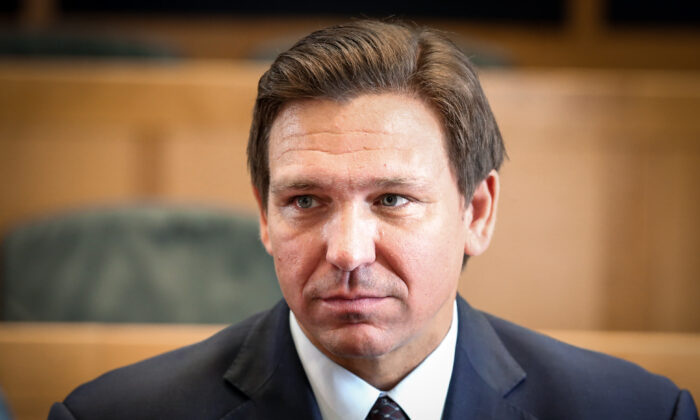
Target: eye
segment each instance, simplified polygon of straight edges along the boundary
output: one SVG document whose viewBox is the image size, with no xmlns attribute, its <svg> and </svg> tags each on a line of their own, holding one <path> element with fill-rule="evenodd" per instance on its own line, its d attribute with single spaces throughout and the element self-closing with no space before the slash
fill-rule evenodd
<svg viewBox="0 0 700 420">
<path fill-rule="evenodd" d="M 386 194 L 381 197 L 379 201 L 382 206 L 389 207 L 397 207 L 403 205 L 409 201 L 400 195 L 392 194 Z"/>
<path fill-rule="evenodd" d="M 314 207 L 316 204 L 315 200 L 310 196 L 308 195 L 304 195 L 302 196 L 298 196 L 294 198 L 294 202 L 299 208 L 306 209 Z"/>
</svg>

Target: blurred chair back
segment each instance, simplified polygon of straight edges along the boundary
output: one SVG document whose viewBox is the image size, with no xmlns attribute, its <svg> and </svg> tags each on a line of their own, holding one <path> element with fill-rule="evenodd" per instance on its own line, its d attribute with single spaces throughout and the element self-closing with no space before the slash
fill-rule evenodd
<svg viewBox="0 0 700 420">
<path fill-rule="evenodd" d="M 238 321 L 255 312 L 269 307 L 281 297 L 272 260 L 261 245 L 256 221 L 252 218 L 214 210 L 149 206 L 145 207 L 105 209 L 82 211 L 31 223 L 12 230 L 4 240 L 2 250 L 2 316 L 4 320 L 43 321 L 229 323 Z"/>
</svg>

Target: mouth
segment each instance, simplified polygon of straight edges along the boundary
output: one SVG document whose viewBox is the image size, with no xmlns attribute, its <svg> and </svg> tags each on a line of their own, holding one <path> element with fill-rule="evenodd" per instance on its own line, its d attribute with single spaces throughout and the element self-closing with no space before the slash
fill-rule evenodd
<svg viewBox="0 0 700 420">
<path fill-rule="evenodd" d="M 323 306 L 333 311 L 348 313 L 366 313 L 371 312 L 379 306 L 390 299 L 388 296 L 360 295 L 332 295 L 334 296 L 322 297 L 320 300 Z"/>
</svg>

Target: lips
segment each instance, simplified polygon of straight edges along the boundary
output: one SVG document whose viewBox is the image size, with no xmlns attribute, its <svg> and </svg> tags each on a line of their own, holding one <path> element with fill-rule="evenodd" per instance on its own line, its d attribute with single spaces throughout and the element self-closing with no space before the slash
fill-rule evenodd
<svg viewBox="0 0 700 420">
<path fill-rule="evenodd" d="M 320 299 L 322 306 L 328 310 L 344 314 L 367 314 L 373 312 L 382 304 L 389 300 L 389 297 L 384 296 L 366 295 L 332 295 L 334 296 L 325 297 Z"/>
<path fill-rule="evenodd" d="M 334 294 L 320 297 L 325 301 L 346 300 L 353 301 L 351 300 L 372 299 L 381 299 L 387 296 L 367 293 L 355 293 L 351 294 L 339 293 L 338 294 Z"/>
</svg>

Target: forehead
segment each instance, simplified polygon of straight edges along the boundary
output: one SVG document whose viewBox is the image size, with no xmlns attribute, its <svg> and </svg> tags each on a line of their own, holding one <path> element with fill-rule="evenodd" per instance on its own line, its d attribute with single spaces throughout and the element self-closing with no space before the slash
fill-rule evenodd
<svg viewBox="0 0 700 420">
<path fill-rule="evenodd" d="M 382 94 L 361 95 L 348 101 L 341 102 L 323 99 L 296 101 L 286 105 L 275 120 L 270 132 L 269 156 L 271 166 L 280 159 L 284 159 L 286 155 L 306 151 L 312 151 L 336 155 L 375 150 L 397 151 L 431 152 L 446 156 L 444 149 L 444 135 L 439 115 L 430 107 L 421 100 L 407 95 L 386 93 Z"/>
</svg>

